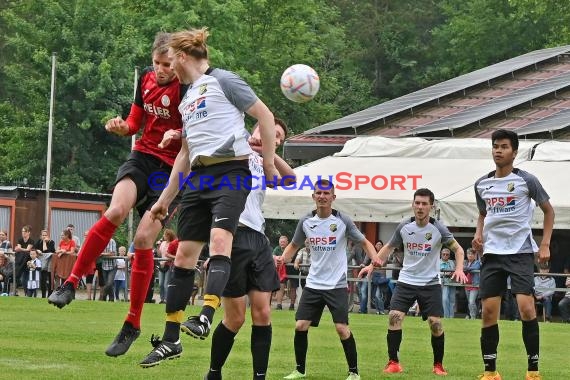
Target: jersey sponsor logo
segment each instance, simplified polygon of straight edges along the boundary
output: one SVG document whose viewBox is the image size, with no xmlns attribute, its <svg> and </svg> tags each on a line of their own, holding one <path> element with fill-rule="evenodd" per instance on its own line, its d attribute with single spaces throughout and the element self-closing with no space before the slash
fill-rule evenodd
<svg viewBox="0 0 570 380">
<path fill-rule="evenodd" d="M 170 109 L 157 106 L 156 106 L 152 103 L 145 103 L 143 108 L 147 113 L 158 116 L 158 117 L 167 119 L 170 118 Z"/>
<path fill-rule="evenodd" d="M 487 206 L 487 212 L 500 213 L 506 213 L 514 211 L 516 208 L 516 196 L 508 196 L 506 197 L 494 197 L 486 199 Z"/>
<path fill-rule="evenodd" d="M 410 251 L 414 250 L 415 251 L 420 251 L 431 252 L 432 245 L 428 243 L 421 243 L 409 242 L 407 243 L 406 244 L 406 248 Z"/>
<path fill-rule="evenodd" d="M 410 242 L 406 244 L 407 252 L 407 254 L 411 256 L 424 257 L 428 256 L 431 253 L 432 249 L 432 245 L 427 243 L 416 243 Z"/>
<path fill-rule="evenodd" d="M 329 227 L 330 231 L 333 232 L 337 231 L 337 225 L 335 224 L 331 224 Z"/>
<path fill-rule="evenodd" d="M 337 240 L 336 236 L 319 236 L 317 237 L 310 237 L 309 240 L 311 248 L 313 252 L 333 252 L 336 248 Z"/>
<path fill-rule="evenodd" d="M 198 120 L 207 117 L 208 115 L 206 108 L 207 104 L 206 103 L 206 97 L 200 97 L 195 100 L 184 107 L 183 112 L 183 122 L 186 123 L 193 120 Z"/>
<path fill-rule="evenodd" d="M 161 102 L 164 107 L 168 107 L 171 103 L 170 98 L 166 94 L 162 96 L 161 101 Z"/>
</svg>

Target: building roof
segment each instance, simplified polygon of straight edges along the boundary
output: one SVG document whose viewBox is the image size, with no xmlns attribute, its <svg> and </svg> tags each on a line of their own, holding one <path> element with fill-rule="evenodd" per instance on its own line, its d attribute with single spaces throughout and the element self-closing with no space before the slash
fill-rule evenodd
<svg viewBox="0 0 570 380">
<path fill-rule="evenodd" d="M 286 141 L 284 151 L 287 158 L 308 160 L 325 156 L 340 150 L 345 142 L 357 136 L 379 136 L 390 137 L 419 136 L 429 138 L 462 137 L 489 137 L 496 128 L 512 129 L 524 137 L 557 139 L 570 137 L 570 45 L 559 47 L 539 50 L 522 55 L 417 91 L 358 112 L 309 130 Z"/>
</svg>

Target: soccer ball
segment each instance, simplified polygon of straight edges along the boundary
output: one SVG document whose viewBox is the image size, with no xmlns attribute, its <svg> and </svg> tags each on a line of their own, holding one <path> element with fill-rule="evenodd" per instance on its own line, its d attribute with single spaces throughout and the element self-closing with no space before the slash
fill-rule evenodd
<svg viewBox="0 0 570 380">
<path fill-rule="evenodd" d="M 288 99 L 294 102 L 301 103 L 309 101 L 316 95 L 319 90 L 320 84 L 319 76 L 315 70 L 309 66 L 302 64 L 296 64 L 287 68 L 283 73 L 281 77 L 280 86 L 283 93 Z"/>
</svg>

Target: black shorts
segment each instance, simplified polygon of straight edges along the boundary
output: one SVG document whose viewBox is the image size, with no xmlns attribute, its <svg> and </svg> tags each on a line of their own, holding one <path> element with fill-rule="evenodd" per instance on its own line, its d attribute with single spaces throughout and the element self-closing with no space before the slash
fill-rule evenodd
<svg viewBox="0 0 570 380">
<path fill-rule="evenodd" d="M 235 298 L 244 296 L 252 289 L 258 290 L 264 292 L 272 292 L 279 289 L 279 280 L 272 255 L 272 251 L 268 241 L 264 234 L 247 227 L 238 227 L 233 240 L 231 256 L 231 269 L 230 276 L 222 295 L 225 297 L 230 297 Z"/>
<path fill-rule="evenodd" d="M 246 200 L 251 188 L 251 173 L 246 159 L 237 161 L 230 161 L 203 167 L 192 168 L 192 175 L 189 179 L 183 194 L 178 214 L 178 234 L 180 241 L 190 241 L 209 242 L 210 230 L 214 228 L 221 228 L 229 231 L 234 235 L 238 226 L 239 218 L 245 207 Z"/>
<path fill-rule="evenodd" d="M 531 253 L 521 253 L 519 254 L 500 255 L 498 254 L 484 254 L 481 260 L 482 263 L 480 275 L 479 294 L 482 299 L 493 297 L 502 296 L 507 288 L 507 277 L 511 277 L 511 292 L 514 294 L 523 294 L 530 295 L 534 293 L 534 255 Z"/>
<path fill-rule="evenodd" d="M 115 185 L 121 180 L 126 177 L 130 177 L 135 184 L 137 191 L 136 203 L 135 207 L 141 218 L 156 202 L 165 186 L 173 168 L 156 157 L 148 154 L 132 150 L 126 162 L 121 165 L 116 175 Z M 169 214 L 173 216 L 174 210 L 180 200 L 180 193 L 169 207 Z M 167 220 L 162 223 L 165 224 Z"/>
<path fill-rule="evenodd" d="M 325 305 L 327 306 L 332 316 L 334 323 L 348 324 L 348 288 L 341 288 L 326 290 L 318 290 L 305 287 L 302 293 L 297 312 L 295 316 L 296 320 L 307 320 L 311 321 L 311 326 L 318 327 Z"/>
<path fill-rule="evenodd" d="M 405 313 L 407 313 L 417 299 L 422 316 L 427 317 L 443 317 L 443 311 L 442 292 L 441 285 L 437 284 L 433 285 L 419 286 L 398 282 L 391 299 L 390 304 L 390 310 L 396 310 Z"/>
</svg>

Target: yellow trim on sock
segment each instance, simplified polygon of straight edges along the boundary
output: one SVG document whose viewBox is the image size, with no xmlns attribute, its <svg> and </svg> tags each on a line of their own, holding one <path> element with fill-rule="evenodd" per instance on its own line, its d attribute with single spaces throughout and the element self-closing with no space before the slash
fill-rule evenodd
<svg viewBox="0 0 570 380">
<path fill-rule="evenodd" d="M 184 320 L 184 311 L 180 310 L 175 312 L 166 314 L 166 321 L 169 322 L 173 322 L 181 324 Z"/>
<path fill-rule="evenodd" d="M 216 309 L 220 306 L 221 302 L 219 297 L 215 295 L 205 294 L 204 296 L 204 300 L 203 305 L 205 306 L 209 306 L 215 309 Z"/>
</svg>

